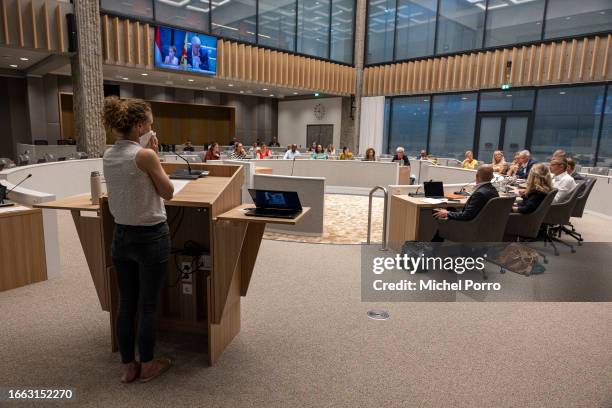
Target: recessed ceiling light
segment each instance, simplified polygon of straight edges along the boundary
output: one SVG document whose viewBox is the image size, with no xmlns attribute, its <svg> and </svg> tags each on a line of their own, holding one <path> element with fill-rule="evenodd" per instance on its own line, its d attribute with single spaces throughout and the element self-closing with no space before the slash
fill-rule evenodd
<svg viewBox="0 0 612 408">
<path fill-rule="evenodd" d="M 188 81 L 190 82 L 194 82 L 194 79 L 189 78 Z"/>
<path fill-rule="evenodd" d="M 204 88 L 207 90 L 210 88 L 206 87 Z"/>
<path fill-rule="evenodd" d="M 469 98 L 465 97 L 460 98 L 463 100 L 467 100 Z"/>
<path fill-rule="evenodd" d="M 560 95 L 564 95 L 567 93 L 564 91 L 559 92 Z"/>
<path fill-rule="evenodd" d="M 25 57 L 23 57 L 18 58 L 22 61 L 27 61 L 30 59 Z"/>
<path fill-rule="evenodd" d="M 293 95 L 298 95 L 298 92 L 293 92 Z"/>
<path fill-rule="evenodd" d="M 142 76 L 148 76 L 148 73 L 141 73 Z"/>
<path fill-rule="evenodd" d="M 512 97 L 512 94 L 507 94 L 506 97 Z"/>
<path fill-rule="evenodd" d="M 241 90 L 240 93 L 243 94 L 244 94 L 244 91 Z"/>
<path fill-rule="evenodd" d="M 264 91 L 265 91 L 269 90 L 266 88 L 261 89 Z"/>
<path fill-rule="evenodd" d="M 428 102 L 428 99 L 423 99 L 423 102 Z"/>
<path fill-rule="evenodd" d="M 233 84 L 228 84 L 229 87 L 233 87 Z"/>
<path fill-rule="evenodd" d="M 273 97 L 274 97 L 274 94 L 271 94 L 268 96 Z"/>
<path fill-rule="evenodd" d="M 127 81 L 128 80 L 130 79 L 127 77 L 123 77 L 122 79 Z"/>
<path fill-rule="evenodd" d="M 12 68 L 18 68 L 18 65 L 14 64 L 13 64 L 8 65 Z"/>
</svg>

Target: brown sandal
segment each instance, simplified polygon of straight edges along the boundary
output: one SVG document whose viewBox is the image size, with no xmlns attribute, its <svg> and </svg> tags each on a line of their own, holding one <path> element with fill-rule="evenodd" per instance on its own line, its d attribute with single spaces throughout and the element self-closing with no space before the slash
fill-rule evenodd
<svg viewBox="0 0 612 408">
<path fill-rule="evenodd" d="M 150 381 L 159 376 L 169 369 L 172 363 L 172 362 L 169 358 L 163 357 L 161 357 L 154 360 L 158 365 L 158 370 L 151 375 L 147 377 L 142 377 L 144 376 L 140 375 L 140 382 L 143 383 Z M 141 372 L 142 374 L 142 369 Z"/>
<path fill-rule="evenodd" d="M 130 383 L 134 381 L 140 377 L 141 365 L 141 364 L 135 361 L 132 363 L 127 364 L 130 365 L 135 365 L 135 369 L 133 377 L 128 377 L 128 369 L 125 370 L 121 377 L 121 382 L 124 383 Z"/>
</svg>

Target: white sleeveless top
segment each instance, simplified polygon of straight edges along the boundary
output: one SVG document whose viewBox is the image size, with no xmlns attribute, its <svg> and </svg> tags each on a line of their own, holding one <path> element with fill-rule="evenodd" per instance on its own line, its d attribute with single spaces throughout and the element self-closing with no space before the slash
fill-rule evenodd
<svg viewBox="0 0 612 408">
<path fill-rule="evenodd" d="M 117 224 L 137 226 L 151 226 L 166 221 L 166 213 L 163 201 L 157 192 L 153 182 L 148 174 L 139 169 L 135 161 L 136 154 L 143 148 L 137 143 L 129 140 L 118 140 L 113 146 L 106 151 L 103 157 L 103 171 L 107 186 L 110 211 Z"/>
</svg>

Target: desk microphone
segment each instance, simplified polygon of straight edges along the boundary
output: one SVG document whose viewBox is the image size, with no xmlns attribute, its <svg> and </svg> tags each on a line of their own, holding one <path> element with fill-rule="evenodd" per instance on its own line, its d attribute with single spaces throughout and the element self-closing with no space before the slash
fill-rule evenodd
<svg viewBox="0 0 612 408">
<path fill-rule="evenodd" d="M 454 194 L 467 196 L 470 194 L 466 192 L 465 189 L 471 182 L 469 182 L 462 186 L 460 190 L 454 193 Z"/>
<path fill-rule="evenodd" d="M 414 193 L 410 193 L 407 195 L 412 196 L 417 196 L 418 194 L 419 188 L 420 190 L 421 185 L 418 185 L 418 186 Z"/>
<path fill-rule="evenodd" d="M 293 176 L 294 167 L 295 163 L 295 157 L 294 155 L 292 162 L 291 176 Z"/>
<path fill-rule="evenodd" d="M 0 206 L 10 206 L 14 204 L 10 203 L 4 203 L 4 198 L 8 198 L 8 194 L 30 177 L 32 177 L 32 174 L 28 174 L 27 176 L 12 188 L 11 189 L 7 191 L 6 187 L 1 184 L 0 185 Z"/>
<path fill-rule="evenodd" d="M 189 161 L 184 157 L 177 152 L 174 152 L 177 156 L 186 162 L 188 167 L 188 174 L 192 175 L 192 172 Z"/>
<path fill-rule="evenodd" d="M 24 182 L 31 177 L 32 177 L 32 174 L 28 174 L 27 176 L 14 186 L 14 187 L 7 191 L 6 195 L 8 196 L 9 193 L 13 191 L 13 190 Z"/>
</svg>

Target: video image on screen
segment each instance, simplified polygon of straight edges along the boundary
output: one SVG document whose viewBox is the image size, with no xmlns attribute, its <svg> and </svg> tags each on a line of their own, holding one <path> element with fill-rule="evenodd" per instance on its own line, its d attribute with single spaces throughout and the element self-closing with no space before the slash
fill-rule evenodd
<svg viewBox="0 0 612 408">
<path fill-rule="evenodd" d="M 267 205 L 267 206 L 274 207 L 282 207 L 286 206 L 286 203 L 285 198 L 283 193 L 282 193 L 265 192 L 265 201 Z"/>
<path fill-rule="evenodd" d="M 178 70 L 210 75 L 216 75 L 216 50 L 217 39 L 211 36 L 165 27 L 157 27 L 155 39 L 155 66 L 159 68 Z"/>
</svg>

